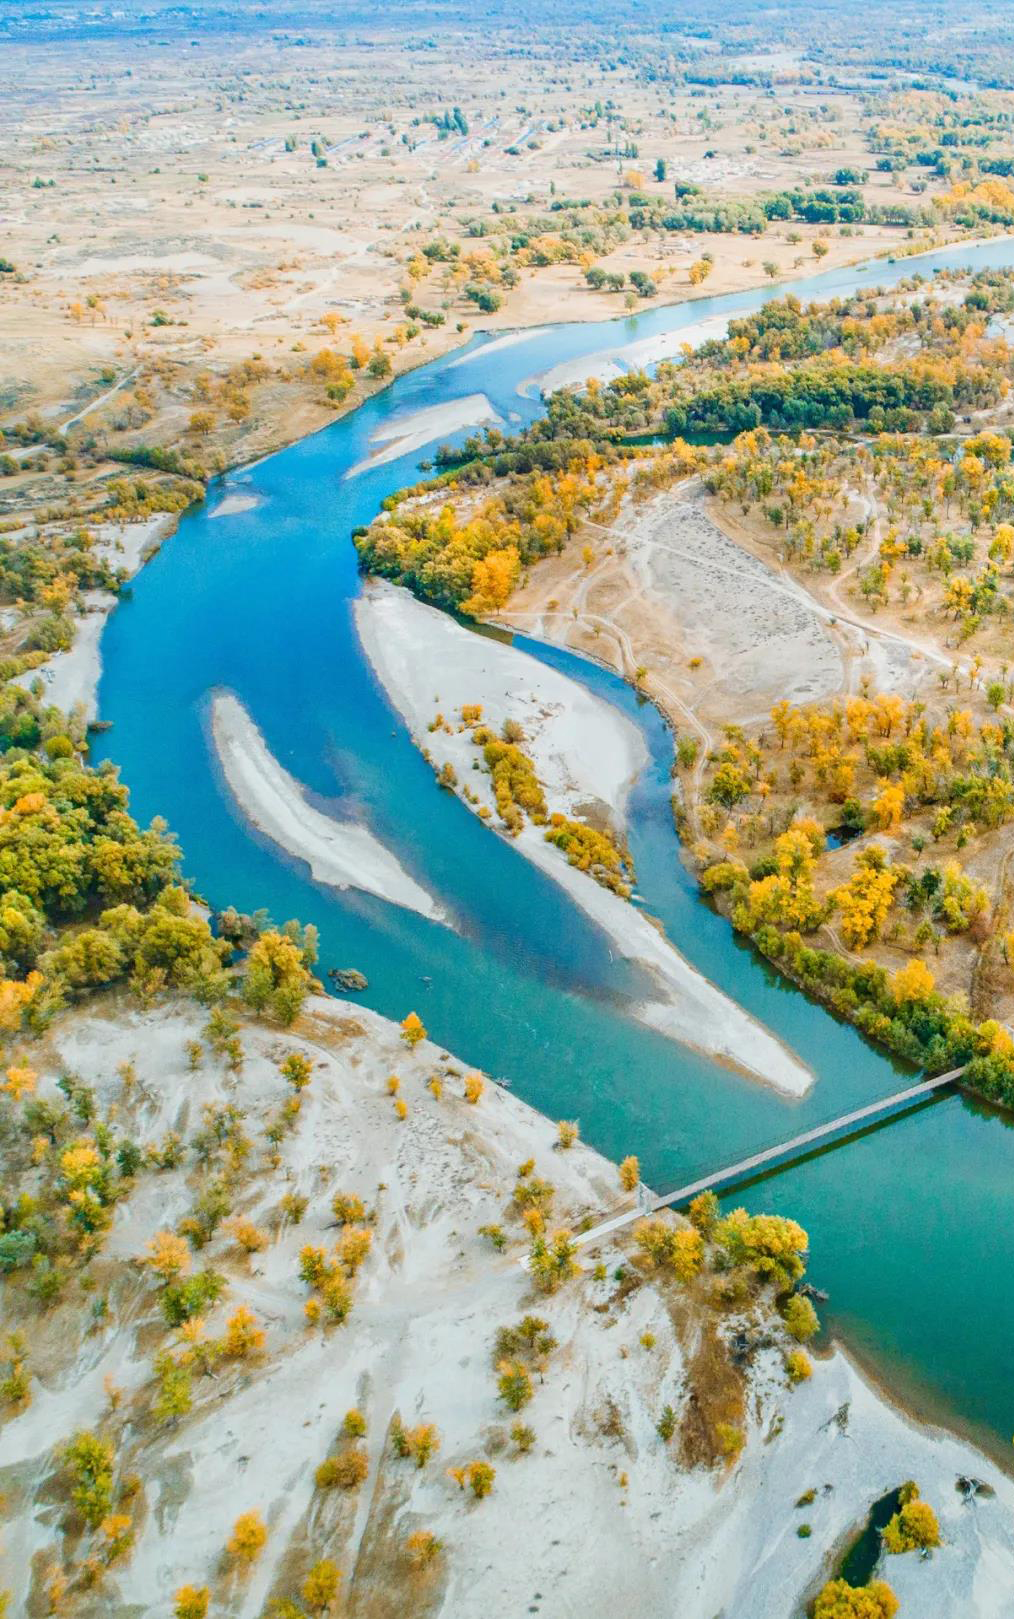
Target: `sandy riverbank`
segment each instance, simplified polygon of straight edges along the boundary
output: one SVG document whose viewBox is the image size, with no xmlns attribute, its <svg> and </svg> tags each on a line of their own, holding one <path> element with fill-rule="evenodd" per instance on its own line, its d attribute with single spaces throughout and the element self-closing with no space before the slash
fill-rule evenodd
<svg viewBox="0 0 1014 1619">
<path fill-rule="evenodd" d="M 15 678 L 15 682 L 29 689 L 37 678 L 45 685 L 44 699 L 68 713 L 79 708 L 89 723 L 97 717 L 97 694 L 102 672 L 100 644 L 107 617 L 117 604 L 117 597 L 108 591 L 92 590 L 83 593 L 84 612 L 73 613 L 74 641 L 68 650 L 54 653 L 44 664 Z M 127 578 L 135 575 L 176 526 L 177 518 L 173 515 L 160 514 L 137 523 L 99 525 L 96 530 L 95 555 Z"/>
<path fill-rule="evenodd" d="M 537 394 L 548 395 L 561 388 L 584 385 L 591 377 L 603 383 L 625 372 L 644 369 L 681 355 L 687 347 L 695 349 L 707 341 L 719 339 L 727 335 L 728 317 L 716 316 L 697 321 L 681 328 L 608 348 L 565 361 L 523 380 L 518 387 L 518 392 L 525 395 Z"/>
<path fill-rule="evenodd" d="M 618 1286 L 611 1272 L 631 1256 L 622 1241 L 602 1247 L 607 1279 L 585 1275 L 553 1296 L 534 1298 L 520 1264 L 525 1234 L 508 1209 L 517 1164 L 530 1158 L 556 1188 L 556 1216 L 568 1223 L 617 1199 L 616 1168 L 583 1144 L 557 1153 L 553 1121 L 489 1082 L 477 1107 L 463 1101 L 460 1064 L 427 1040 L 409 1053 L 395 1024 L 358 1005 L 317 998 L 282 1042 L 310 1057 L 314 1073 L 274 1171 L 259 1170 L 244 1187 L 243 1211 L 271 1240 L 246 1262 L 223 1225 L 203 1255 L 228 1281 L 228 1297 L 208 1313 L 210 1337 L 242 1303 L 267 1334 L 260 1353 L 194 1382 L 194 1409 L 169 1425 L 144 1419 L 154 1391 L 151 1360 L 165 1337 L 154 1286 L 135 1266 L 149 1239 L 191 1212 L 194 1191 L 187 1164 L 135 1178 L 119 1201 L 100 1261 L 115 1284 L 100 1331 L 77 1330 L 88 1303 L 75 1295 L 60 1305 L 68 1331 L 31 1333 L 32 1402 L 5 1425 L 6 1547 L 15 1611 L 31 1611 L 32 1570 L 55 1552 L 52 1470 L 70 1431 L 99 1426 L 116 1439 L 121 1467 L 139 1473 L 148 1502 L 130 1555 L 107 1574 L 106 1603 L 169 1619 L 173 1592 L 185 1581 L 213 1586 L 216 1607 L 253 1619 L 325 1550 L 344 1571 L 343 1589 L 358 1607 L 380 1588 L 378 1613 L 417 1612 L 431 1619 L 486 1619 L 539 1605 L 547 1616 L 633 1610 L 656 1619 L 801 1619 L 806 1599 L 823 1581 L 876 1498 L 911 1477 L 940 1516 L 943 1544 L 929 1559 L 892 1558 L 884 1572 L 902 1600 L 900 1619 L 1006 1619 L 1014 1576 L 1014 1484 L 970 1445 L 903 1417 L 839 1351 L 815 1362 L 811 1381 L 789 1389 L 780 1345 L 755 1351 L 745 1366 L 745 1445 L 733 1465 L 688 1460 L 681 1447 L 714 1393 L 697 1354 L 709 1307 L 651 1276 Z M 278 1031 L 244 1020 L 239 1075 L 210 1055 L 193 1070 L 187 1044 L 202 1038 L 206 1013 L 185 1001 L 144 1011 L 109 999 L 60 1017 L 32 1052 L 41 1099 L 58 1101 L 57 1076 L 73 1071 L 131 1128 L 159 1137 L 177 1124 L 183 1096 L 195 1112 L 229 1097 L 258 1128 L 274 1117 L 280 1094 Z M 304 1321 L 299 1249 L 335 1239 L 329 1199 L 336 1190 L 358 1194 L 375 1210 L 372 1249 L 355 1281 L 352 1313 L 341 1328 L 323 1332 Z M 531 1453 L 520 1457 L 506 1439 L 512 1418 L 497 1399 L 492 1353 L 495 1330 L 535 1307 L 557 1343 L 522 1415 L 535 1436 Z M 336 1449 L 345 1411 L 363 1410 L 368 1478 L 339 1508 L 314 1486 L 315 1468 Z M 270 1533 L 247 1579 L 226 1583 L 221 1556 L 237 1513 L 260 1511 Z M 434 1422 L 441 1453 L 424 1469 L 396 1460 L 389 1438 L 394 1412 L 406 1423 Z M 423 1526 L 443 1543 L 438 1577 L 423 1588 L 400 1555 L 405 1536 Z M 497 1469 L 491 1498 L 470 1505 L 444 1471 L 480 1455 Z M 276 1218 L 281 1188 L 310 1199 L 301 1224 Z M 484 1222 L 504 1220 L 509 1247 L 499 1256 L 477 1233 Z M 954 1484 L 960 1475 L 985 1481 L 991 1491 L 965 1506 Z M 766 1301 L 744 1328 L 785 1336 Z M 666 1445 L 655 1432 L 662 1404 L 673 1404 L 678 1434 Z M 398 1121 L 386 1083 L 397 1072 L 408 1113 Z M 108 1416 L 107 1379 L 117 1388 L 122 1417 Z M 136 1082 L 127 1094 L 116 1073 L 129 1062 Z M 439 1100 L 426 1086 L 432 1073 L 445 1076 Z"/>
<path fill-rule="evenodd" d="M 309 803 L 302 788 L 271 755 L 261 734 L 242 704 L 229 693 L 215 695 L 212 706 L 212 730 L 217 756 L 230 791 L 242 813 L 278 847 L 308 864 L 314 880 L 340 891 L 352 887 L 414 911 L 430 920 L 447 922 L 446 914 L 431 895 L 411 877 L 393 854 L 366 827 L 327 816 Z"/>
<path fill-rule="evenodd" d="M 262 503 L 262 498 L 253 493 L 237 491 L 227 494 L 209 514 L 209 518 L 218 518 L 237 515 L 258 508 Z"/>
<path fill-rule="evenodd" d="M 438 710 L 452 723 L 465 703 L 481 703 L 489 723 L 498 729 L 508 717 L 519 722 L 551 810 L 608 821 L 621 833 L 629 789 L 646 761 L 645 741 L 632 721 L 584 687 L 507 644 L 474 633 L 395 586 L 373 582 L 356 603 L 356 624 L 366 652 L 389 696 L 438 768 L 448 762 L 476 793 L 475 809 L 494 806 L 488 774 L 471 770 L 476 751 L 467 732 L 427 729 Z M 618 897 L 569 864 L 563 852 L 547 844 L 540 829 L 528 823 L 517 840 L 518 849 L 558 882 L 610 939 L 621 955 L 645 968 L 658 992 L 634 1009 L 637 1016 L 661 1032 L 731 1064 L 791 1095 L 805 1095 L 814 1075 L 785 1046 L 693 968 L 637 906 Z"/>
<path fill-rule="evenodd" d="M 501 424 L 502 420 L 483 392 L 474 394 L 397 416 L 377 430 L 369 442 L 379 447 L 370 456 L 353 465 L 344 476 L 349 478 L 423 448 L 465 428 Z"/>
<path fill-rule="evenodd" d="M 492 354 L 545 334 L 550 328 L 545 326 L 533 325 L 504 333 L 482 344 L 478 347 L 454 360 L 446 368 L 452 370 L 480 361 L 484 361 Z"/>
</svg>

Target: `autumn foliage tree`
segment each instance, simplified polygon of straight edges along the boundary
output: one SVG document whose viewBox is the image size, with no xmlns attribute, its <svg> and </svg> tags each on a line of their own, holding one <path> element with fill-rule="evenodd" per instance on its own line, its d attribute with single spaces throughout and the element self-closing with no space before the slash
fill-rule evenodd
<svg viewBox="0 0 1014 1619">
<path fill-rule="evenodd" d="M 243 997 L 255 1011 L 270 1012 L 282 1024 L 291 1024 L 297 1016 L 310 986 L 311 978 L 305 959 L 305 952 L 291 937 L 276 931 L 268 931 L 261 934 L 252 946 L 248 956 L 242 986 Z"/>
<path fill-rule="evenodd" d="M 814 1619 L 892 1619 L 898 1610 L 898 1601 L 890 1587 L 884 1581 L 874 1580 L 864 1587 L 853 1587 L 843 1579 L 836 1579 L 827 1583 L 818 1595 L 814 1607 Z"/>
<path fill-rule="evenodd" d="M 254 1509 L 240 1515 L 235 1521 L 231 1535 L 227 1543 L 227 1552 L 237 1565 L 244 1568 L 250 1567 L 259 1556 L 267 1540 L 268 1531 L 260 1512 Z"/>
</svg>

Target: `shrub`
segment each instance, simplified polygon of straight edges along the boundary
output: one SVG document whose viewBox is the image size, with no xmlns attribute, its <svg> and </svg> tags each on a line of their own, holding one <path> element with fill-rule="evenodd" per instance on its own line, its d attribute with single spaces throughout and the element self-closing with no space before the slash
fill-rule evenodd
<svg viewBox="0 0 1014 1619">
<path fill-rule="evenodd" d="M 412 1458 L 418 1469 L 422 1469 L 431 1457 L 440 1447 L 440 1436 L 436 1425 L 432 1423 L 422 1423 L 411 1429 L 400 1429 L 401 1443 L 397 1446 L 399 1454 Z"/>
<path fill-rule="evenodd" d="M 155 1374 L 160 1380 L 159 1392 L 154 1404 L 153 1413 L 159 1423 L 176 1420 L 188 1413 L 192 1407 L 192 1373 L 190 1363 L 184 1359 L 176 1359 L 168 1350 L 156 1357 L 154 1365 Z"/>
<path fill-rule="evenodd" d="M 898 1609 L 898 1601 L 890 1587 L 884 1581 L 876 1580 L 864 1587 L 854 1588 L 841 1578 L 827 1583 L 818 1596 L 814 1608 L 814 1619 L 892 1619 Z"/>
<path fill-rule="evenodd" d="M 368 1476 L 369 1470 L 368 1457 L 364 1451 L 355 1447 L 349 1447 L 333 1456 L 329 1457 L 316 1469 L 315 1480 L 319 1489 L 339 1488 L 349 1491 L 358 1489 Z"/>
<path fill-rule="evenodd" d="M 227 1544 L 227 1551 L 232 1559 L 240 1565 L 249 1567 L 257 1559 L 266 1543 L 268 1532 L 260 1513 L 255 1509 L 240 1515 L 235 1521 L 232 1534 Z"/>
<path fill-rule="evenodd" d="M 744 1444 L 745 1436 L 741 1429 L 731 1424 L 721 1422 L 716 1424 L 715 1435 L 722 1454 L 730 1459 L 738 1455 Z"/>
<path fill-rule="evenodd" d="M 808 1379 L 812 1376 L 812 1362 L 802 1349 L 790 1352 L 785 1358 L 785 1367 L 790 1383 L 797 1384 Z"/>
<path fill-rule="evenodd" d="M 516 1421 L 510 1428 L 510 1437 L 519 1454 L 527 1454 L 533 1448 L 536 1437 L 534 1430 L 526 1424 Z"/>
<path fill-rule="evenodd" d="M 341 1571 L 331 1559 L 322 1559 L 312 1567 L 305 1579 L 301 1591 L 303 1601 L 312 1613 L 321 1613 L 329 1609 L 337 1595 L 341 1578 Z"/>
<path fill-rule="evenodd" d="M 243 1218 L 237 1218 L 231 1224 L 232 1234 L 237 1245 L 248 1255 L 263 1251 L 268 1245 L 268 1237 L 250 1220 Z"/>
<path fill-rule="evenodd" d="M 911 1550 L 934 1547 L 940 1545 L 940 1535 L 938 1519 L 932 1507 L 926 1502 L 920 1499 L 915 1485 L 905 1486 L 902 1495 L 910 1491 L 908 1500 L 903 1499 L 900 1509 L 891 1517 L 883 1532 L 883 1544 L 890 1554 L 902 1554 Z"/>
<path fill-rule="evenodd" d="M 414 1567 L 421 1569 L 427 1567 L 437 1559 L 442 1549 L 442 1544 L 430 1530 L 418 1530 L 410 1533 L 405 1542 L 408 1555 Z"/>
<path fill-rule="evenodd" d="M 8 1274 L 28 1264 L 36 1253 L 37 1238 L 34 1232 L 27 1230 L 14 1229 L 0 1236 L 0 1273 Z"/>
<path fill-rule="evenodd" d="M 155 1233 L 147 1244 L 147 1252 L 143 1261 L 164 1284 L 172 1283 L 181 1275 L 187 1273 L 191 1267 L 191 1255 L 187 1243 L 173 1232 L 164 1230 Z"/>
<path fill-rule="evenodd" d="M 688 1216 L 693 1226 L 705 1237 L 711 1236 L 721 1211 L 719 1201 L 714 1191 L 707 1191 L 698 1195 L 691 1201 L 688 1212 Z"/>
<path fill-rule="evenodd" d="M 62 1464 L 71 1477 L 71 1494 L 75 1505 L 89 1527 L 94 1530 L 108 1514 L 112 1500 L 114 1453 L 112 1446 L 90 1431 L 84 1430 L 77 1433 L 65 1447 Z"/>
<path fill-rule="evenodd" d="M 671 1404 L 666 1404 L 663 1408 L 660 1418 L 656 1426 L 656 1431 L 663 1442 L 668 1442 L 674 1435 L 677 1423 L 676 1414 Z"/>
<path fill-rule="evenodd" d="M 704 1246 L 701 1233 L 692 1226 L 677 1226 L 658 1216 L 639 1222 L 635 1229 L 635 1238 L 640 1251 L 649 1266 L 667 1268 L 683 1283 L 689 1283 L 699 1271 L 703 1262 Z"/>
<path fill-rule="evenodd" d="M 621 1189 L 625 1192 L 630 1193 L 636 1190 L 640 1177 L 639 1159 L 634 1155 L 628 1155 L 621 1162 L 618 1170 Z"/>
<path fill-rule="evenodd" d="M 563 1150 L 569 1150 L 579 1138 L 579 1126 L 577 1121 L 560 1120 L 557 1125 L 558 1147 Z"/>
<path fill-rule="evenodd" d="M 563 1283 L 579 1274 L 580 1268 L 576 1260 L 576 1246 L 569 1231 L 561 1229 L 555 1232 L 548 1239 L 540 1234 L 535 1235 L 529 1250 L 529 1269 L 536 1287 L 542 1292 L 549 1293 L 555 1292 Z"/>
<path fill-rule="evenodd" d="M 166 1287 L 161 1297 L 161 1304 L 164 1317 L 168 1326 L 176 1328 L 193 1317 L 204 1314 L 208 1307 L 216 1302 L 226 1288 L 225 1278 L 210 1270 L 204 1270 L 185 1280 Z"/>
<path fill-rule="evenodd" d="M 331 1206 L 336 1222 L 341 1226 L 358 1224 L 366 1219 L 366 1209 L 362 1200 L 357 1195 L 339 1192 L 334 1195 Z"/>
<path fill-rule="evenodd" d="M 121 1560 L 129 1553 L 134 1541 L 134 1533 L 132 1521 L 128 1514 L 114 1514 L 103 1519 L 99 1529 L 103 1540 L 101 1556 L 104 1562 L 110 1566 Z"/>
<path fill-rule="evenodd" d="M 809 1298 L 799 1294 L 793 1294 L 785 1304 L 782 1314 L 787 1329 L 793 1338 L 800 1342 L 805 1342 L 819 1331 L 820 1323 L 813 1305 Z"/>
<path fill-rule="evenodd" d="M 470 1488 L 476 1499 L 482 1500 L 491 1493 L 495 1477 L 495 1468 L 485 1461 L 475 1460 L 463 1466 L 448 1469 L 448 1474 L 458 1485 L 460 1489 Z"/>
<path fill-rule="evenodd" d="M 198 1588 L 192 1585 L 183 1585 L 174 1594 L 174 1619 L 206 1619 L 210 1600 L 210 1593 L 207 1587 Z"/>
<path fill-rule="evenodd" d="M 239 1306 L 228 1320 L 221 1350 L 228 1358 L 243 1359 L 260 1350 L 265 1343 L 265 1332 L 259 1327 L 256 1316 L 245 1306 Z"/>
<path fill-rule="evenodd" d="M 280 1065 L 280 1072 L 287 1082 L 297 1093 L 302 1091 L 309 1083 L 312 1071 L 312 1063 L 305 1055 L 299 1052 L 291 1052 Z"/>
<path fill-rule="evenodd" d="M 517 1412 L 533 1398 L 533 1390 L 531 1378 L 525 1366 L 518 1361 L 502 1360 L 498 1367 L 498 1396 L 512 1412 Z"/>
<path fill-rule="evenodd" d="M 409 1013 L 401 1023 L 401 1037 L 408 1046 L 412 1048 L 426 1038 L 427 1032 L 421 1020 L 414 1011 Z"/>
<path fill-rule="evenodd" d="M 249 951 L 242 986 L 243 999 L 256 1011 L 269 1012 L 284 1025 L 290 1025 L 298 1014 L 310 986 L 311 978 L 304 959 L 305 949 L 301 949 L 295 940 L 278 931 L 266 931 L 260 935 Z"/>
<path fill-rule="evenodd" d="M 750 1215 L 742 1208 L 733 1211 L 717 1223 L 714 1229 L 715 1240 L 723 1248 L 734 1265 L 743 1265 L 762 1278 L 769 1278 L 778 1284 L 788 1286 L 802 1276 L 808 1243 L 806 1232 L 794 1221 L 781 1216 L 766 1214 Z"/>
</svg>

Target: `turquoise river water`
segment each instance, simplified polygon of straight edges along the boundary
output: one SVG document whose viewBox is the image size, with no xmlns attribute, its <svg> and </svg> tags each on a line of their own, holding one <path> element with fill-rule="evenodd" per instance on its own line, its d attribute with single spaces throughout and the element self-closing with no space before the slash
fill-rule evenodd
<svg viewBox="0 0 1014 1619">
<path fill-rule="evenodd" d="M 100 715 L 114 724 L 94 749 L 119 763 L 139 820 L 162 814 L 182 841 L 186 871 L 208 902 L 316 923 L 321 935 L 321 966 L 357 966 L 370 980 L 364 1002 L 397 1019 L 416 1009 L 433 1037 L 552 1117 L 579 1118 L 585 1139 L 612 1158 L 636 1152 L 647 1183 L 662 1190 L 900 1087 L 898 1067 L 769 971 L 699 899 L 678 857 L 669 806 L 672 737 L 657 712 L 614 676 L 577 656 L 514 638 L 636 717 L 651 754 L 632 798 L 630 840 L 642 895 L 680 949 L 706 975 L 787 1041 L 819 1075 L 805 1101 L 789 1101 L 642 1027 L 627 1014 L 636 976 L 560 889 L 477 821 L 461 801 L 441 791 L 363 659 L 350 611 L 361 585 L 349 531 L 372 518 L 385 495 L 417 478 L 420 451 L 346 479 L 390 418 L 481 390 L 506 421 L 531 420 L 541 407 L 518 383 L 564 360 L 720 315 L 753 309 L 770 296 L 824 297 L 946 265 L 1014 266 L 1014 240 L 981 246 L 825 274 L 785 287 L 697 301 L 610 323 L 555 326 L 484 354 L 488 339 L 415 371 L 324 431 L 220 482 L 141 573 L 104 631 Z M 1006 1240 L 1014 1214 L 1014 1136 L 1007 1118 L 952 1095 L 736 1191 L 736 1202 L 797 1217 L 811 1233 L 811 1279 L 830 1293 L 826 1321 L 918 1407 L 968 1426 L 1001 1455 L 1014 1427 L 1010 1372 L 1014 1314 Z M 332 815 L 362 818 L 455 915 L 455 932 L 368 896 L 324 889 L 238 816 L 215 764 L 208 726 L 210 695 L 222 687 L 237 693 L 280 761 Z M 251 509 L 215 516 L 224 497 L 241 493 L 257 499 Z"/>
</svg>

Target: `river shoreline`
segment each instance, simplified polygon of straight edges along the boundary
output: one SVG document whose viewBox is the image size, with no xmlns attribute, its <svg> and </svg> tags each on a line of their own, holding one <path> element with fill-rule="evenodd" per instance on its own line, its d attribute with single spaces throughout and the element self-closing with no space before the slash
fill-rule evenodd
<svg viewBox="0 0 1014 1619">
<path fill-rule="evenodd" d="M 524 1610 L 536 1590 L 546 1593 L 548 1614 L 613 1611 L 632 1597 L 644 1614 L 800 1619 L 874 1501 L 911 1476 L 939 1517 L 943 1543 L 931 1558 L 890 1557 L 883 1571 L 910 1619 L 1002 1619 L 1014 1575 L 1014 1486 L 973 1448 L 896 1410 L 841 1348 L 816 1359 L 811 1377 L 791 1388 L 784 1372 L 785 1335 L 766 1286 L 744 1313 L 721 1311 L 649 1272 L 621 1289 L 588 1275 L 540 1302 L 557 1342 L 525 1413 L 535 1431 L 533 1455 L 522 1462 L 496 1449 L 495 1498 L 483 1511 L 463 1513 L 439 1466 L 397 1472 L 399 1529 L 424 1521 L 446 1546 L 450 1583 L 430 1611 L 463 1619 Z M 467 1457 L 496 1429 L 489 1349 L 495 1327 L 531 1306 L 521 1222 L 507 1222 L 502 1256 L 479 1237 L 480 1222 L 500 1220 L 520 1161 L 533 1160 L 554 1183 L 560 1217 L 572 1226 L 586 1208 L 616 1199 L 616 1165 L 582 1141 L 560 1153 L 549 1117 L 490 1081 L 475 1106 L 465 1100 L 459 1060 L 427 1039 L 408 1052 L 396 1023 L 350 1001 L 312 996 L 285 1040 L 314 1070 L 280 1150 L 279 1180 L 257 1173 L 245 1203 L 264 1224 L 282 1186 L 318 1189 L 304 1223 L 283 1222 L 252 1265 L 228 1265 L 230 1304 L 251 1307 L 267 1339 L 236 1381 L 195 1401 L 183 1427 L 146 1425 L 124 1435 L 139 1459 L 174 1477 L 173 1512 L 141 1515 L 131 1556 L 116 1570 L 121 1607 L 166 1610 L 180 1582 L 218 1564 L 239 1505 L 258 1504 L 272 1529 L 264 1554 L 243 1584 L 244 1612 L 261 1611 L 315 1501 L 315 1474 L 353 1401 L 368 1412 L 366 1513 L 382 1503 L 392 1413 L 417 1411 L 438 1428 L 442 1464 Z M 5 1538 L 21 1612 L 36 1562 L 52 1544 L 46 1478 L 69 1430 L 102 1423 L 111 1379 L 130 1409 L 150 1392 L 150 1365 L 137 1351 L 137 1311 L 112 1306 L 99 1338 L 63 1333 L 56 1375 L 38 1378 L 31 1401 L 5 1425 L 13 1501 Z M 205 1031 L 202 1009 L 181 997 L 149 1010 L 112 994 L 54 1019 L 40 1051 L 42 1099 L 58 1100 L 57 1075 L 70 1071 L 125 1108 L 114 1069 L 135 1064 L 148 1127 L 170 1128 L 184 1094 L 195 1108 L 221 1098 L 221 1071 L 210 1061 L 193 1069 L 186 1053 Z M 323 1191 L 378 1186 L 373 1244 L 340 1338 L 308 1329 L 295 1276 L 302 1244 L 332 1231 Z M 661 1400 L 682 1415 L 693 1398 L 708 1397 L 691 1345 L 707 1323 L 727 1339 L 739 1329 L 760 1340 L 740 1370 L 745 1400 L 742 1450 L 730 1462 L 698 1459 L 656 1433 Z M 104 1263 L 129 1280 L 153 1235 L 185 1216 L 193 1201 L 185 1165 L 127 1190 L 104 1244 Z M 278 1030 L 243 1017 L 243 1069 L 228 1081 L 231 1098 L 261 1123 L 278 1107 Z M 600 1253 L 607 1269 L 630 1264 L 630 1243 L 607 1240 Z M 959 1477 L 982 1479 L 990 1488 L 966 1506 L 954 1484 Z M 395 1124 L 388 1077 L 396 1070 L 409 1107 Z M 560 1556 L 578 1520 L 588 1541 L 582 1557 Z M 503 1557 L 505 1526 L 526 1557 Z"/>
<path fill-rule="evenodd" d="M 468 730 L 461 727 L 460 712 L 465 704 L 480 703 L 489 726 L 497 732 L 507 719 L 520 727 L 551 812 L 586 814 L 593 823 L 604 818 L 622 833 L 627 795 L 647 756 L 639 732 L 621 712 L 524 652 L 473 632 L 394 585 L 373 581 L 356 600 L 353 612 L 361 643 L 379 681 L 436 768 L 449 768 L 469 789 L 468 807 L 498 826 L 488 773 L 474 770 L 479 758 Z M 514 841 L 522 853 L 568 892 L 572 900 L 603 930 L 621 954 L 649 972 L 657 992 L 635 1003 L 632 1014 L 663 1034 L 714 1057 L 791 1097 L 804 1097 L 815 1077 L 786 1045 L 696 971 L 643 911 L 568 864 L 564 853 L 546 842 L 542 829 L 528 821 Z"/>
<path fill-rule="evenodd" d="M 218 761 L 230 791 L 242 815 L 280 849 L 307 864 L 315 881 L 340 891 L 352 887 L 413 911 L 432 921 L 447 922 L 446 913 L 433 897 L 407 873 L 393 854 L 366 827 L 352 821 L 340 821 L 322 813 L 307 800 L 304 789 L 272 756 L 261 733 L 241 703 L 232 694 L 219 692 L 212 699 L 211 730 Z"/>
<path fill-rule="evenodd" d="M 79 708 L 88 724 L 98 719 L 98 689 L 102 674 L 101 639 L 107 619 L 118 603 L 119 597 L 107 590 L 90 590 L 84 594 L 86 612 L 74 614 L 75 637 L 70 649 L 55 653 L 44 662 L 13 680 L 27 689 L 39 678 L 46 689 L 44 697 L 67 713 Z M 136 523 L 98 525 L 95 554 L 130 581 L 176 530 L 180 514 L 158 514 Z"/>
<path fill-rule="evenodd" d="M 433 355 L 427 355 L 425 356 L 419 356 L 418 365 L 408 369 L 415 369 L 433 363 Z M 268 459 L 269 455 L 261 454 L 252 462 L 245 464 L 248 466 L 256 465 Z M 911 255 L 913 262 L 913 271 L 918 270 L 919 258 L 923 255 Z M 483 350 L 477 347 L 473 352 L 477 364 L 480 361 Z M 973 245 L 969 243 L 960 241 L 949 245 L 953 248 L 958 248 Z M 925 250 L 926 253 L 934 253 L 947 250 L 936 245 L 935 247 Z M 960 1431 L 960 1422 L 956 1420 L 948 1425 L 950 1428 Z M 898 1408 L 904 1410 L 905 1406 L 903 1401 L 897 1401 Z M 329 427 L 338 419 L 337 413 L 330 423 L 324 424 Z M 318 437 L 323 430 L 323 427 L 311 436 Z M 213 488 L 221 488 L 223 484 L 217 483 L 210 486 Z M 998 239 L 993 237 L 984 239 L 989 243 Z M 278 451 L 270 451 L 270 456 L 274 456 Z M 228 487 L 228 475 L 225 480 L 225 487 Z M 368 398 L 372 399 L 377 396 L 371 394 Z M 175 527 L 175 522 L 172 522 L 170 526 Z M 238 463 L 234 471 L 237 470 L 240 464 Z M 492 342 L 498 341 L 494 336 Z M 702 297 L 707 297 L 707 294 L 701 294 Z M 679 300 L 680 303 L 688 300 Z M 529 335 L 526 331 L 525 336 Z M 285 446 L 279 446 L 280 449 Z M 469 358 L 472 357 L 470 353 Z"/>
<path fill-rule="evenodd" d="M 208 486 L 226 482 L 235 473 L 250 470 L 308 438 L 315 438 L 374 399 L 380 398 L 401 379 L 433 364 L 448 362 L 452 370 L 473 361 L 467 350 L 476 339 L 489 338 L 474 354 L 476 362 L 485 349 L 500 349 L 551 332 L 555 324 L 604 325 L 618 323 L 624 317 L 597 309 L 585 313 L 579 306 L 549 324 L 543 315 L 533 314 L 530 321 L 512 316 L 502 325 L 481 325 L 435 352 L 415 352 L 382 387 L 332 409 L 327 419 L 308 432 L 286 433 L 279 420 L 280 437 L 248 458 L 243 455 L 231 462 Z M 961 248 L 971 250 L 1014 238 L 1014 233 L 999 231 L 992 235 L 962 238 L 922 247 L 911 255 L 892 248 L 874 255 L 860 254 L 837 267 L 837 273 L 855 269 L 865 264 L 913 262 L 917 264 L 920 259 Z M 747 283 L 727 288 L 721 293 L 687 287 L 679 297 L 662 296 L 640 306 L 626 318 L 634 320 L 684 306 L 753 291 L 768 293 L 791 287 L 800 279 L 796 275 L 779 277 L 756 288 Z"/>
</svg>

